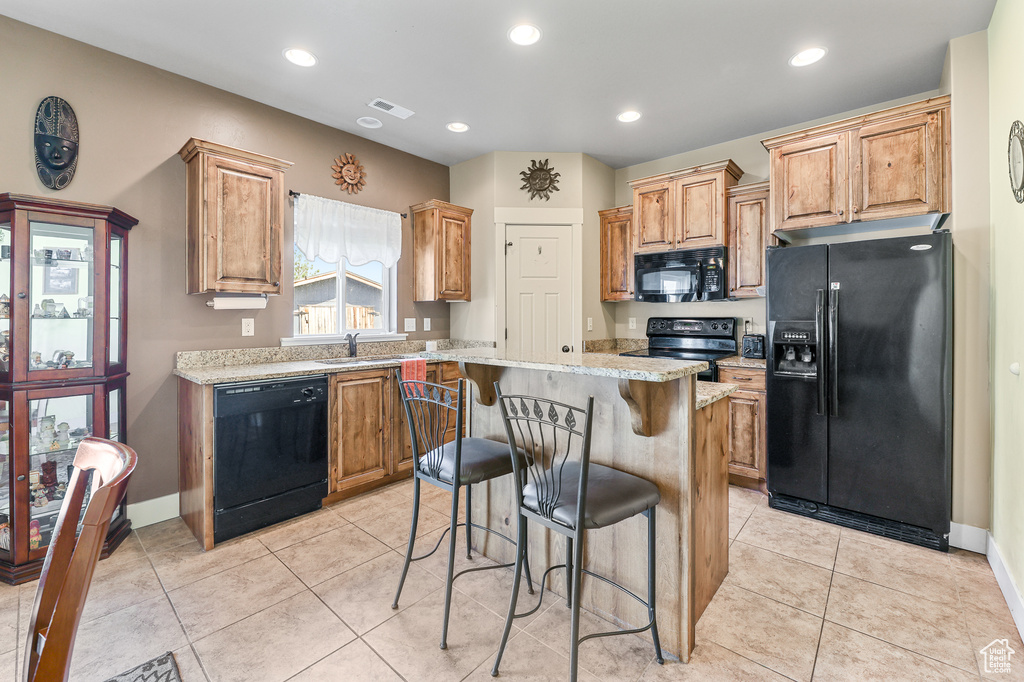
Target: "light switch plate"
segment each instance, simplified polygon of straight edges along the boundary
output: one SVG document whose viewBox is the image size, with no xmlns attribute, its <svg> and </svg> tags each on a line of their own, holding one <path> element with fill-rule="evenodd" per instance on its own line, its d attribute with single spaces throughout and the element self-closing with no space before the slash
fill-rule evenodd
<svg viewBox="0 0 1024 682">
<path fill-rule="evenodd" d="M 637 325 L 635 317 L 631 317 L 629 318 L 628 319 L 628 328 L 632 330 L 635 330 Z"/>
<path fill-rule="evenodd" d="M 254 318 L 242 318 L 242 336 L 254 336 Z"/>
<path fill-rule="evenodd" d="M 404 332 L 416 332 L 416 318 L 404 318 Z"/>
<path fill-rule="evenodd" d="M 431 319 L 428 317 L 424 318 L 423 319 L 423 331 L 430 331 L 431 329 Z"/>
<path fill-rule="evenodd" d="M 588 316 L 587 321 L 587 331 L 593 331 L 593 318 Z"/>
</svg>

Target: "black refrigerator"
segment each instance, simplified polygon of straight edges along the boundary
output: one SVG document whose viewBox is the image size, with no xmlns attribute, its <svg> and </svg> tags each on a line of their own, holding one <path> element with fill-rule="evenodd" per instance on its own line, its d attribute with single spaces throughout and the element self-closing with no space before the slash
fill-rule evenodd
<svg viewBox="0 0 1024 682">
<path fill-rule="evenodd" d="M 773 507 L 940 550 L 948 550 L 951 508 L 952 313 L 951 240 L 947 230 L 921 236 L 769 249 L 767 255 L 768 366 L 767 371 L 767 485 Z"/>
</svg>

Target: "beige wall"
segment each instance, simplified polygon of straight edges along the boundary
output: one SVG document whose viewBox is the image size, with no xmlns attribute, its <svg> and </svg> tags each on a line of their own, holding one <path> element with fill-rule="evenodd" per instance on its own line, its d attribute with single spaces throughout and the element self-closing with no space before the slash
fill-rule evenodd
<svg viewBox="0 0 1024 682">
<path fill-rule="evenodd" d="M 953 521 L 976 527 L 989 529 L 990 517 L 991 466 L 989 386 L 989 244 L 988 99 L 987 36 L 984 31 L 950 41 L 946 69 L 952 101 L 953 212 L 946 224 L 953 236 L 954 298 L 954 356 L 953 375 L 954 397 L 953 439 Z"/>
<path fill-rule="evenodd" d="M 140 463 L 129 488 L 129 502 L 138 502 L 177 492 L 176 385 L 171 371 L 176 351 L 279 345 L 279 338 L 292 335 L 291 293 L 272 298 L 265 310 L 243 315 L 255 317 L 256 336 L 240 337 L 241 312 L 211 310 L 204 304 L 208 297 L 185 295 L 185 166 L 176 153 L 189 137 L 195 136 L 293 161 L 294 165 L 286 174 L 286 188 L 404 213 L 410 205 L 431 198 L 448 199 L 449 175 L 445 167 L 160 70 L 0 16 L 0 73 L 5 74 L 3 106 L 0 110 L 0 190 L 115 206 L 141 220 L 129 237 L 129 316 L 128 443 L 139 451 Z M 75 107 L 81 130 L 80 160 L 74 182 L 61 192 L 43 188 L 34 171 L 32 122 L 38 102 L 47 95 L 60 95 Z M 449 335 L 448 304 L 412 304 L 411 222 L 404 221 L 403 259 L 399 262 L 399 324 L 403 317 L 432 318 L 432 333 L 411 334 L 409 338 L 443 338 Z M 344 152 L 354 153 L 367 169 L 367 187 L 354 198 L 340 192 L 331 179 L 331 159 Z M 285 240 L 292 241 L 291 209 L 286 210 Z M 291 280 L 292 259 L 285 255 L 283 279 Z"/>
<path fill-rule="evenodd" d="M 452 338 L 497 342 L 504 329 L 501 313 L 504 303 L 498 300 L 503 270 L 494 261 L 499 258 L 498 241 L 503 235 L 497 235 L 495 213 L 504 209 L 526 209 L 542 216 L 547 210 L 583 209 L 582 237 L 581 310 L 575 313 L 574 326 L 582 330 L 582 339 L 612 338 L 612 314 L 600 301 L 599 280 L 599 210 L 609 206 L 613 196 L 613 172 L 611 168 L 586 155 L 577 153 L 517 152 L 493 152 L 451 167 L 451 195 L 453 203 L 474 209 L 472 240 L 473 297 L 471 302 L 452 307 Z M 530 194 L 521 188 L 523 183 L 520 173 L 530 167 L 533 161 L 546 160 L 559 174 L 558 191 L 550 193 L 550 199 L 530 198 Z M 587 317 L 593 318 L 594 330 L 586 331 Z"/>
<path fill-rule="evenodd" d="M 991 347 L 993 486 L 992 509 L 992 536 L 1018 589 L 1024 585 L 1024 428 L 1024 388 L 1021 377 L 1008 371 L 1011 363 L 1024 363 L 1024 327 L 1021 302 L 1021 257 L 1024 253 L 1024 206 L 1014 201 L 1007 178 L 1007 135 L 1014 120 L 1024 120 L 1024 90 L 1020 82 L 1020 47 L 1024 42 L 1024 4 L 1016 0 L 998 0 L 988 31 L 989 107 L 989 140 L 991 235 L 991 291 L 990 306 L 992 337 Z"/>
</svg>

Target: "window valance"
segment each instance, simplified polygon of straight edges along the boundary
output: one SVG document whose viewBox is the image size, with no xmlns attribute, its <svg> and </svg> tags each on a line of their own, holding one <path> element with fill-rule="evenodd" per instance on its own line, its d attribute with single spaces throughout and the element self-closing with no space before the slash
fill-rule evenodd
<svg viewBox="0 0 1024 682">
<path fill-rule="evenodd" d="M 318 258 L 328 263 L 340 263 L 345 257 L 351 265 L 361 265 L 378 260 L 386 267 L 394 267 L 401 255 L 401 217 L 399 213 L 367 207 L 310 195 L 304 193 L 294 199 L 294 215 L 295 245 L 311 261 Z"/>
</svg>

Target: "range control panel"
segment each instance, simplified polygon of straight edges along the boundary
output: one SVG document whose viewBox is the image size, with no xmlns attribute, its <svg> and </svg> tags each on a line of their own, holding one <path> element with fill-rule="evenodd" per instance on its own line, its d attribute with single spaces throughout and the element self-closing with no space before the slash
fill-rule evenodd
<svg viewBox="0 0 1024 682">
<path fill-rule="evenodd" d="M 647 336 L 711 336 L 730 337 L 734 335 L 736 322 L 735 318 L 650 318 L 647 327 Z"/>
</svg>

